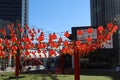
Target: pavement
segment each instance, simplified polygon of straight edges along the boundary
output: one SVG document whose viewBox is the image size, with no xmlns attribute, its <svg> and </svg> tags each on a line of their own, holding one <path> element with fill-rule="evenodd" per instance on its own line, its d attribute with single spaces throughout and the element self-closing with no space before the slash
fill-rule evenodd
<svg viewBox="0 0 120 80">
<path fill-rule="evenodd" d="M 42 65 L 38 66 L 30 66 L 23 67 L 23 71 L 28 71 L 26 70 L 30 67 L 30 70 L 29 71 L 39 70 L 43 70 L 44 68 L 44 66 Z M 15 71 L 15 67 L 7 67 L 5 71 L 4 69 L 4 71 L 0 70 L 0 74 L 2 72 L 14 72 Z"/>
</svg>

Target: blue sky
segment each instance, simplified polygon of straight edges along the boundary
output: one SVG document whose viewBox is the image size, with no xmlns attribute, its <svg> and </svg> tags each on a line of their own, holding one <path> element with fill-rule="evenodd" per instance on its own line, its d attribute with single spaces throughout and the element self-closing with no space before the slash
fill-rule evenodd
<svg viewBox="0 0 120 80">
<path fill-rule="evenodd" d="M 71 27 L 78 26 L 89 26 L 90 24 L 90 0 L 29 0 L 29 25 L 30 27 L 34 27 L 43 29 L 44 32 L 48 31 L 51 32 L 60 32 L 71 31 Z"/>
</svg>

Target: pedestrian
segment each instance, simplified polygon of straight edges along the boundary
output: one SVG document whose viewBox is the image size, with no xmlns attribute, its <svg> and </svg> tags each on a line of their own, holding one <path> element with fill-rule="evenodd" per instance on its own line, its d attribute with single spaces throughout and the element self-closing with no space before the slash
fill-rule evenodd
<svg viewBox="0 0 120 80">
<path fill-rule="evenodd" d="M 22 64 L 20 64 L 20 69 L 19 67 L 20 70 L 20 74 L 22 71 Z"/>
</svg>

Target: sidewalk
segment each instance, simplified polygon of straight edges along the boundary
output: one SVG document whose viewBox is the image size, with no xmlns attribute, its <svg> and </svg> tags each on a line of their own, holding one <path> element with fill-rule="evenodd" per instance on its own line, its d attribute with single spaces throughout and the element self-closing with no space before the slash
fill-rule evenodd
<svg viewBox="0 0 120 80">
<path fill-rule="evenodd" d="M 3 70 L 0 70 L 0 74 L 2 72 L 14 72 L 15 71 L 15 67 L 7 67 L 6 70 L 2 71 Z"/>
<path fill-rule="evenodd" d="M 23 67 L 23 71 L 25 71 L 29 68 L 27 67 L 31 67 L 30 71 L 39 70 L 43 70 L 44 68 L 44 66 L 42 65 L 38 66 L 40 67 L 33 66 L 29 66 Z M 15 71 L 15 67 L 7 67 L 6 70 L 2 71 L 1 69 L 0 72 L 14 72 Z"/>
</svg>

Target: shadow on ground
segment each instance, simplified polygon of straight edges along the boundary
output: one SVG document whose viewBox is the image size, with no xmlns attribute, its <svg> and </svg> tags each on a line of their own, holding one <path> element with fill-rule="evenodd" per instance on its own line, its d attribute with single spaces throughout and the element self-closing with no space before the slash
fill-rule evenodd
<svg viewBox="0 0 120 80">
<path fill-rule="evenodd" d="M 120 80 L 120 72 L 117 72 L 109 70 L 103 70 L 99 69 L 101 70 L 81 70 L 80 74 L 81 72 L 81 75 L 94 76 L 102 76 L 111 77 L 112 80 Z"/>
<path fill-rule="evenodd" d="M 45 70 L 41 70 L 39 71 L 34 71 L 22 72 L 20 76 L 21 77 L 16 77 L 18 78 L 11 76 L 14 74 L 10 75 L 2 75 L 5 76 L 9 76 L 9 78 L 3 80 L 9 80 L 16 79 L 20 80 L 18 79 L 21 78 L 26 78 L 26 76 L 24 76 L 24 74 L 28 76 L 33 78 L 34 80 L 38 80 L 39 76 L 40 77 L 42 78 L 39 80 L 48 80 L 48 78 L 52 80 L 59 80 L 58 77 L 59 76 L 53 73 L 44 71 Z M 81 70 L 80 73 L 80 75 L 89 76 L 102 76 L 109 77 L 113 80 L 120 80 L 120 72 L 117 72 L 109 70 Z M 68 73 L 61 74 L 64 75 L 61 77 L 65 77 L 69 74 L 70 75 L 74 75 L 74 71 L 72 70 L 67 72 L 70 72 Z"/>
<path fill-rule="evenodd" d="M 59 80 L 57 76 L 57 75 L 52 72 L 47 71 L 43 70 L 38 70 L 40 71 L 32 71 L 22 72 L 21 74 L 25 75 L 23 74 L 33 75 L 31 74 L 36 75 L 32 77 L 35 79 L 37 79 L 37 77 L 41 76 L 42 80 L 49 80 L 46 78 L 50 78 L 50 80 Z M 67 77 L 65 76 L 64 76 L 62 77 Z"/>
<path fill-rule="evenodd" d="M 8 77 L 2 80 L 11 80 L 16 79 L 16 80 L 20 78 L 25 78 L 25 76 L 21 76 L 17 77 L 13 76 L 15 74 L 12 74 L 8 75 L 3 75 L 3 77 Z"/>
</svg>

